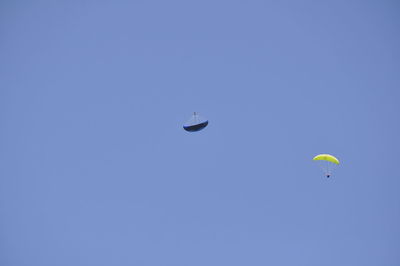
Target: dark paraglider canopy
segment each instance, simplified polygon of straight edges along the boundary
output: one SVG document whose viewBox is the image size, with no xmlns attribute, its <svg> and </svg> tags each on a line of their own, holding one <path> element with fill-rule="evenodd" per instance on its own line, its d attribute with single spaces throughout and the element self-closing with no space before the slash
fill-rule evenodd
<svg viewBox="0 0 400 266">
<path fill-rule="evenodd" d="M 191 132 L 196 132 L 201 130 L 205 128 L 208 124 L 208 120 L 207 120 L 200 116 L 195 112 L 194 112 L 192 116 L 190 118 L 184 125 L 183 127 L 186 131 Z"/>
</svg>

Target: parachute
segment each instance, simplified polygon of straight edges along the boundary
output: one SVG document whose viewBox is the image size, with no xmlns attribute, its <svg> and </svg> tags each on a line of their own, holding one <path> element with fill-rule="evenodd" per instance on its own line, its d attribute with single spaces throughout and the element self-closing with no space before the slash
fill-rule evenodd
<svg viewBox="0 0 400 266">
<path fill-rule="evenodd" d="M 319 154 L 313 158 L 314 161 L 318 161 L 318 162 L 324 173 L 327 178 L 329 178 L 330 177 L 333 170 L 340 162 L 339 161 L 335 156 L 328 154 Z"/>
<path fill-rule="evenodd" d="M 207 120 L 200 116 L 195 112 L 194 112 L 192 116 L 190 118 L 183 126 L 184 129 L 189 132 L 196 132 L 201 130 L 205 128 L 208 124 L 208 120 Z"/>
</svg>

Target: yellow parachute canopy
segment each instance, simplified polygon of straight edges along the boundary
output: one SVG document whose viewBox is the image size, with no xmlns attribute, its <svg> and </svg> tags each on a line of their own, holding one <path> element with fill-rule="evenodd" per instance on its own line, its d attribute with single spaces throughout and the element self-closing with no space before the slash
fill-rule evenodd
<svg viewBox="0 0 400 266">
<path fill-rule="evenodd" d="M 335 157 L 333 155 L 325 154 L 320 154 L 316 156 L 312 159 L 315 160 L 321 160 L 331 162 L 338 165 L 339 164 L 339 160 Z"/>
</svg>

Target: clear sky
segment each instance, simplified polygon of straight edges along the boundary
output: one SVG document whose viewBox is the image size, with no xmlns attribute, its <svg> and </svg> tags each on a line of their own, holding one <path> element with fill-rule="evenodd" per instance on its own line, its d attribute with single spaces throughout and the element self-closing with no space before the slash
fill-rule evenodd
<svg viewBox="0 0 400 266">
<path fill-rule="evenodd" d="M 400 266 L 400 165 L 398 157 L 400 146 L 400 33 L 400 4 L 396 1 L 359 1 L 353 0 L 317 1 L 50 1 L 4 1 L 0 5 L 0 266 L 92 266 L 127 265 L 150 266 L 240 266 L 244 265 L 305 266 Z M 318 153 L 331 153 L 342 161 L 330 179 L 326 179 L 311 159 Z M 184 132 L 182 125 L 195 110 L 211 122 L 205 130 L 195 133 Z"/>
</svg>

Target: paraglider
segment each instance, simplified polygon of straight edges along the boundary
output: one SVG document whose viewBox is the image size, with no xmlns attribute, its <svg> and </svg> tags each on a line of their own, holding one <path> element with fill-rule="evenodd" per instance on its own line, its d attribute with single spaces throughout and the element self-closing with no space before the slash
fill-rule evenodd
<svg viewBox="0 0 400 266">
<path fill-rule="evenodd" d="M 328 178 L 331 176 L 333 168 L 334 169 L 340 163 L 338 159 L 334 156 L 329 154 L 319 154 L 312 159 L 315 161 L 319 161 L 317 162 L 321 165 L 320 166 L 324 172 L 325 176 Z"/>
<path fill-rule="evenodd" d="M 194 112 L 192 116 L 190 118 L 183 126 L 184 130 L 188 131 L 189 132 L 196 132 L 201 130 L 205 128 L 208 124 L 208 120 L 207 120 L 200 116 L 195 112 Z"/>
</svg>

